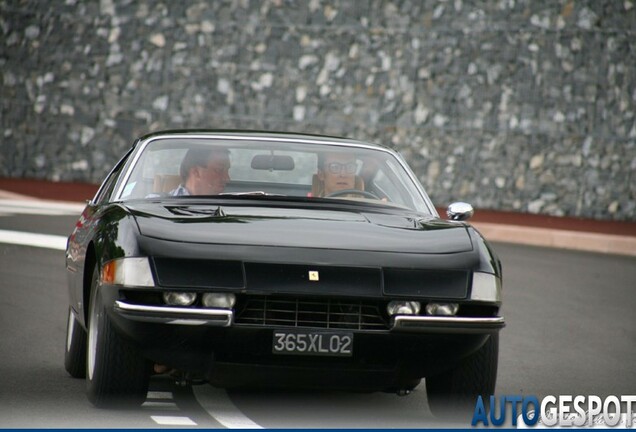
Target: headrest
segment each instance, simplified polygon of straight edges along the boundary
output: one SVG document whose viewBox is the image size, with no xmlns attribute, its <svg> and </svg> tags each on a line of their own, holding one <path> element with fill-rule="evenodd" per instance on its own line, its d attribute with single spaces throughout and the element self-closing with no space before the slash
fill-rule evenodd
<svg viewBox="0 0 636 432">
<path fill-rule="evenodd" d="M 154 178 L 153 187 L 153 193 L 162 193 L 169 192 L 177 188 L 181 182 L 181 177 L 178 175 L 160 174 L 156 174 Z"/>
</svg>

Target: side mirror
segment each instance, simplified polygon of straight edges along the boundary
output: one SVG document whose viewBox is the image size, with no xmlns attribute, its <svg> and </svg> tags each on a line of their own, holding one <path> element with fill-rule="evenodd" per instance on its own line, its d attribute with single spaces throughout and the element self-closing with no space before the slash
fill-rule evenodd
<svg viewBox="0 0 636 432">
<path fill-rule="evenodd" d="M 464 221 L 470 219 L 474 214 L 474 210 L 471 204 L 463 202 L 454 202 L 449 205 L 447 209 L 447 216 L 450 220 L 459 221 Z"/>
</svg>

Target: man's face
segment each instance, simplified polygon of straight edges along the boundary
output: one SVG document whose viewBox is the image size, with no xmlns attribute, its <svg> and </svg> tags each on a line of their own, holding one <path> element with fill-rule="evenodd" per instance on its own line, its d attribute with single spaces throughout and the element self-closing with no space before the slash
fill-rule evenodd
<svg viewBox="0 0 636 432">
<path fill-rule="evenodd" d="M 192 194 L 197 195 L 214 195 L 222 193 L 230 179 L 229 174 L 230 164 L 229 157 L 224 153 L 213 153 L 205 166 L 199 166 L 194 168 L 193 189 Z"/>
<path fill-rule="evenodd" d="M 356 161 L 353 155 L 334 153 L 325 155 L 325 163 L 318 172 L 318 178 L 324 182 L 325 196 L 337 191 L 355 188 L 355 183 Z"/>
</svg>

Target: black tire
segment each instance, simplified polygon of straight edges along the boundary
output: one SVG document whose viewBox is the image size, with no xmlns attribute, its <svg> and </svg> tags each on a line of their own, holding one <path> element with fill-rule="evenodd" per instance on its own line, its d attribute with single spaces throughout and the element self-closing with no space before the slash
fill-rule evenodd
<svg viewBox="0 0 636 432">
<path fill-rule="evenodd" d="M 87 396 L 91 403 L 100 408 L 132 408 L 137 407 L 145 401 L 148 389 L 150 372 L 149 363 L 140 354 L 134 345 L 120 336 L 115 330 L 103 304 L 98 281 L 98 271 L 96 267 L 92 276 L 87 345 L 86 375 L 87 379 Z"/>
<path fill-rule="evenodd" d="M 69 306 L 68 314 L 66 335 L 65 358 L 65 368 L 70 375 L 75 378 L 85 378 L 86 374 L 86 349 L 87 337 L 86 332 L 83 327 L 79 324 L 73 313 Z"/>
<path fill-rule="evenodd" d="M 482 396 L 485 406 L 488 406 L 490 395 L 494 394 L 496 383 L 498 361 L 499 335 L 494 333 L 488 339 L 485 344 L 455 367 L 441 374 L 425 378 L 429 406 L 434 416 L 445 417 L 460 413 L 473 413 L 478 395 Z"/>
</svg>

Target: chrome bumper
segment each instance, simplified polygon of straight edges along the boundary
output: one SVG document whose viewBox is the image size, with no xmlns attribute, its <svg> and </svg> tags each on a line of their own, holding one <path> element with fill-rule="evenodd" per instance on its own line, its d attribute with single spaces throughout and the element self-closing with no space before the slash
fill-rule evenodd
<svg viewBox="0 0 636 432">
<path fill-rule="evenodd" d="M 474 317 L 457 317 L 425 316 L 410 316 L 402 315 L 395 317 L 393 322 L 392 331 L 418 332 L 435 333 L 458 333 L 469 334 L 490 333 L 498 331 L 506 325 L 503 317 L 490 317 L 484 318 Z"/>
<path fill-rule="evenodd" d="M 201 325 L 221 327 L 228 327 L 232 325 L 234 315 L 232 310 L 222 309 L 201 309 L 185 308 L 166 306 L 148 306 L 131 304 L 121 301 L 115 301 L 114 308 L 115 312 L 131 320 L 166 324 L 185 325 Z"/>
<path fill-rule="evenodd" d="M 200 309 L 165 306 L 151 306 L 130 304 L 122 301 L 115 301 L 114 311 L 124 317 L 132 320 L 139 321 L 179 325 L 201 325 L 221 327 L 230 327 L 233 323 L 234 311 L 226 309 Z M 503 317 L 474 318 L 468 317 L 413 316 L 401 315 L 394 318 L 391 331 L 438 333 L 459 333 L 470 334 L 489 333 L 497 331 L 506 325 Z"/>
</svg>

